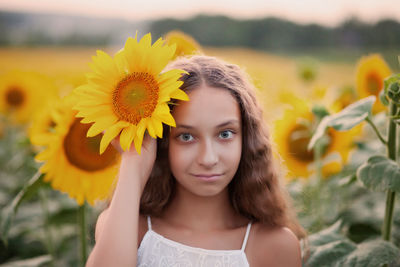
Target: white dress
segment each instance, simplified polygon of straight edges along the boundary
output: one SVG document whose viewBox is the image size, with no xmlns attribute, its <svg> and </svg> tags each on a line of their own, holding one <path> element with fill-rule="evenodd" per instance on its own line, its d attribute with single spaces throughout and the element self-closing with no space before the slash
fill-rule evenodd
<svg viewBox="0 0 400 267">
<path fill-rule="evenodd" d="M 137 266 L 145 267 L 249 267 L 245 252 L 246 245 L 251 227 L 251 222 L 248 224 L 245 236 L 240 250 L 211 250 L 188 246 L 166 238 L 152 230 L 150 217 L 147 217 L 148 226 L 148 230 L 144 236 L 138 250 L 138 257 Z"/>
</svg>

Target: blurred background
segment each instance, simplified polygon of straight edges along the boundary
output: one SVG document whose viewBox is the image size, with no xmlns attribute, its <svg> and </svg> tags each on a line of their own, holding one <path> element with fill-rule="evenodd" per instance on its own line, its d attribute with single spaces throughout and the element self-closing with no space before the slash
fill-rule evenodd
<svg viewBox="0 0 400 267">
<path fill-rule="evenodd" d="M 179 0 L 158 1 L 101 0 L 97 1 L 67 0 L 25 0 L 11 1 L 0 0 L 0 194 L 1 220 L 0 266 L 77 266 L 94 244 L 94 227 L 97 216 L 106 204 L 100 201 L 94 205 L 86 203 L 86 252 L 82 247 L 79 209 L 82 205 L 82 199 L 78 200 L 74 191 L 81 184 L 75 181 L 72 190 L 36 178 L 41 164 L 33 158 L 42 151 L 46 137 L 34 138 L 35 134 L 55 128 L 47 107 L 85 82 L 90 62 L 98 49 L 112 55 L 123 47 L 127 37 L 142 36 L 150 32 L 154 41 L 160 37 L 165 38 L 169 44 L 176 43 L 181 54 L 201 53 L 222 58 L 245 69 L 256 87 L 258 96 L 264 108 L 264 117 L 270 127 L 278 160 L 282 161 L 283 176 L 301 224 L 311 236 L 325 229 L 340 232 L 343 239 L 355 246 L 380 236 L 385 209 L 385 193 L 367 190 L 356 177 L 357 169 L 374 153 L 386 155 L 386 147 L 379 140 L 369 125 L 362 124 L 347 132 L 330 131 L 319 156 L 312 151 L 307 151 L 307 144 L 323 116 L 338 112 L 352 103 L 369 95 L 379 96 L 385 78 L 400 71 L 400 16 L 397 0 L 318 1 L 314 0 L 293 1 L 285 0 L 262 1 L 258 0 L 183 1 Z M 387 106 L 375 104 L 373 108 L 374 124 L 386 136 Z M 396 201 L 393 229 L 393 243 L 398 247 L 400 243 L 400 218 Z M 66 171 L 60 179 L 69 180 L 71 172 Z M 311 266 L 326 266 L 317 261 L 311 261 Z"/>
</svg>

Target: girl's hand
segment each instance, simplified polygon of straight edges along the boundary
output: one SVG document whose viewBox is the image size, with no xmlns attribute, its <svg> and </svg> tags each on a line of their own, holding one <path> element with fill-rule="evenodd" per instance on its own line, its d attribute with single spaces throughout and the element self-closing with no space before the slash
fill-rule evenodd
<svg viewBox="0 0 400 267">
<path fill-rule="evenodd" d="M 120 153 L 122 157 L 120 172 L 128 172 L 130 177 L 135 177 L 135 179 L 140 179 L 141 183 L 141 188 L 143 189 L 149 177 L 153 167 L 156 158 L 157 146 L 157 140 L 149 136 L 149 135 L 146 131 L 143 141 L 140 155 L 136 152 L 133 142 L 129 151 L 123 151 L 120 145 L 119 140 L 119 136 L 114 139 L 111 143 Z"/>
</svg>

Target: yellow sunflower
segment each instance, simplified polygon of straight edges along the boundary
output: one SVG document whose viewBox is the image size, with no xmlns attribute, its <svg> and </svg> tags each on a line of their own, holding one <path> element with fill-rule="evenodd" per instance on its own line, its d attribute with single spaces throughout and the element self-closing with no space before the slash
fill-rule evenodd
<svg viewBox="0 0 400 267">
<path fill-rule="evenodd" d="M 391 71 L 389 67 L 382 57 L 378 54 L 373 54 L 368 56 L 362 57 L 358 63 L 357 67 L 356 76 L 356 89 L 358 93 L 360 98 L 364 98 L 371 95 L 375 95 L 379 100 L 379 94 L 383 87 L 385 78 L 391 75 Z M 378 100 L 375 103 L 373 107 L 373 113 L 377 113 L 386 109 L 384 105 Z"/>
<path fill-rule="evenodd" d="M 94 123 L 88 131 L 87 136 L 94 136 L 104 131 L 105 132 L 100 144 L 100 153 L 103 153 L 111 141 L 120 133 L 121 149 L 128 150 L 133 140 L 137 152 L 140 154 L 145 129 L 153 138 L 162 137 L 163 132 L 162 123 L 175 127 L 175 121 L 170 112 L 168 104 L 171 98 L 182 100 L 188 100 L 188 95 L 178 88 L 184 83 L 179 80 L 184 71 L 175 69 L 160 73 L 175 53 L 175 46 L 164 45 L 162 37 L 151 46 L 151 35 L 147 34 L 138 42 L 136 38 L 128 38 L 124 48 L 117 53 L 113 58 L 101 51 L 97 51 L 97 56 L 93 57 L 91 68 L 93 72 L 87 74 L 87 84 L 78 87 L 74 90 L 79 97 L 77 104 L 74 108 L 79 111 L 78 116 L 83 118 L 82 123 Z"/>
<path fill-rule="evenodd" d="M 197 52 L 201 52 L 201 48 L 194 38 L 180 31 L 171 31 L 165 35 L 166 42 L 170 45 L 175 44 L 176 46 L 176 50 L 174 55 L 174 59 L 175 58 L 179 56 L 191 55 Z"/>
<path fill-rule="evenodd" d="M 10 122 L 20 124 L 28 122 L 36 112 L 42 108 L 44 103 L 47 101 L 48 97 L 52 97 L 57 94 L 55 84 L 48 78 L 42 75 L 31 72 L 14 71 L 4 74 L 0 78 L 0 112 L 6 115 Z"/>
<path fill-rule="evenodd" d="M 34 116 L 28 132 L 29 138 L 32 144 L 37 146 L 41 146 L 47 143 L 48 138 L 50 138 L 54 132 L 54 127 L 55 129 L 56 124 L 55 122 L 60 114 L 60 110 L 59 110 L 62 106 L 60 103 L 61 99 L 54 99 L 54 100 L 46 104 L 43 109 L 37 112 Z"/>
<path fill-rule="evenodd" d="M 281 119 L 275 121 L 274 125 L 273 138 L 277 146 L 278 151 L 285 163 L 291 177 L 307 177 L 315 171 L 314 156 L 314 151 L 308 151 L 307 147 L 316 126 L 315 118 L 308 103 L 303 100 L 293 96 L 290 103 L 290 108 L 285 109 L 284 113 Z M 322 159 L 324 176 L 336 173 L 341 170 L 341 166 L 347 162 L 354 138 L 359 130 L 344 132 L 340 132 L 330 128 L 327 133 L 329 140 L 328 144 L 323 153 Z M 332 153 L 338 153 L 339 157 L 333 158 Z"/>
<path fill-rule="evenodd" d="M 52 117 L 55 123 L 54 131 L 48 133 L 46 137 L 43 135 L 36 136 L 38 142 L 46 148 L 34 158 L 41 162 L 46 162 L 41 166 L 40 171 L 45 174 L 44 181 L 51 182 L 51 186 L 55 189 L 68 194 L 72 198 L 76 200 L 79 205 L 83 204 L 85 200 L 92 205 L 98 200 L 106 199 L 111 193 L 114 185 L 114 181 L 118 171 L 118 165 L 120 161 L 120 155 L 112 146 L 108 147 L 101 156 L 98 152 L 102 134 L 87 138 L 86 133 L 91 124 L 82 124 L 76 116 L 76 111 L 72 109 L 73 104 L 76 100 L 71 95 L 63 99 L 64 100 L 57 110 L 57 114 Z"/>
<path fill-rule="evenodd" d="M 332 97 L 336 100 L 334 100 L 333 104 L 335 111 L 339 111 L 345 108 L 349 105 L 357 101 L 357 98 L 356 93 L 353 87 L 354 86 L 344 86 L 335 91 L 336 95 L 336 96 Z"/>
</svg>

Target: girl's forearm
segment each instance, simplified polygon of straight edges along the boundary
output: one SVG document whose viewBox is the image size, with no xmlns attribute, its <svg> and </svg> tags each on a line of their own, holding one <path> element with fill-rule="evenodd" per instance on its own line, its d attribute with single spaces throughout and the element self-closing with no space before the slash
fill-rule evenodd
<svg viewBox="0 0 400 267">
<path fill-rule="evenodd" d="M 144 180 L 141 176 L 139 166 L 134 166 L 132 161 L 129 161 L 129 159 L 123 158 L 121 164 L 118 182 L 110 205 L 107 212 L 102 228 L 95 246 L 87 262 L 87 266 L 135 266 L 137 259 L 138 235 L 140 197 L 144 186 L 143 183 Z"/>
</svg>

